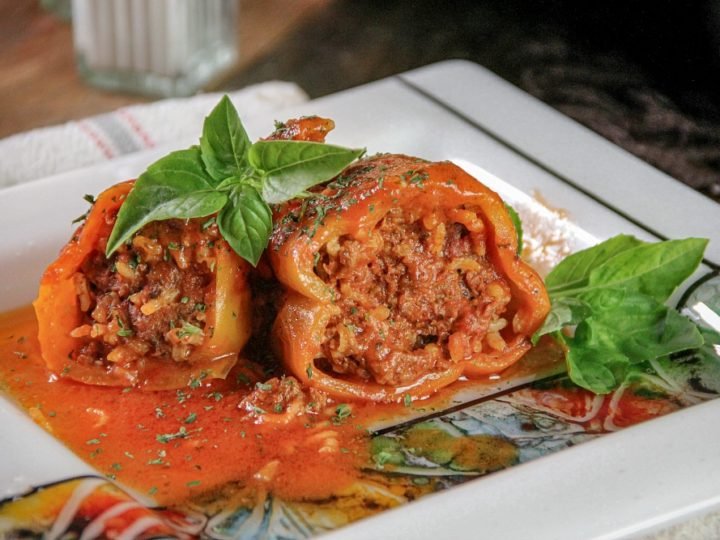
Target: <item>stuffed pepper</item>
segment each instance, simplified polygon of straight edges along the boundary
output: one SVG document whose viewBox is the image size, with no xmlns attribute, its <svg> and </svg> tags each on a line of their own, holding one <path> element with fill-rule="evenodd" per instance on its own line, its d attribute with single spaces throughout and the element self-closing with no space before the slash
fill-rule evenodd
<svg viewBox="0 0 720 540">
<path fill-rule="evenodd" d="M 287 291 L 274 325 L 274 335 L 281 359 L 295 377 L 336 397 L 394 401 L 408 396 L 423 397 L 463 376 L 476 377 L 497 373 L 512 365 L 531 347 L 530 338 L 549 312 L 549 301 L 541 278 L 518 255 L 518 243 L 513 221 L 499 196 L 450 162 L 434 163 L 402 155 L 380 155 L 357 162 L 326 186 L 305 199 L 292 201 L 276 210 L 274 231 L 268 252 L 275 275 Z"/>
<path fill-rule="evenodd" d="M 242 261 L 221 237 L 213 218 L 151 222 L 135 234 L 108 259 L 105 255 L 105 248 L 119 209 L 133 185 L 130 181 L 109 188 L 98 197 L 84 222 L 58 257 L 46 270 L 34 305 L 39 325 L 39 339 L 44 360 L 50 369 L 59 375 L 90 384 L 165 389 L 185 386 L 193 379 L 224 377 L 235 362 L 250 333 L 250 294 L 247 282 L 248 264 Z"/>
</svg>

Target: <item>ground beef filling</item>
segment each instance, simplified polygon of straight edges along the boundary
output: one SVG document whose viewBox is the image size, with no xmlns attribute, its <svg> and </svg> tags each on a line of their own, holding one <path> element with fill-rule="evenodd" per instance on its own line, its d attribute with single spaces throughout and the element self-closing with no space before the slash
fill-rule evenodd
<svg viewBox="0 0 720 540">
<path fill-rule="evenodd" d="M 407 210 L 394 209 L 382 219 L 368 237 L 361 241 L 347 235 L 330 242 L 321 250 L 315 272 L 333 289 L 340 314 L 332 319 L 327 329 L 322 347 L 323 357 L 317 359 L 318 366 L 338 374 L 350 374 L 383 384 L 400 385 L 414 381 L 424 374 L 442 369 L 482 352 L 502 351 L 507 345 L 500 332 L 509 323 L 503 315 L 510 300 L 510 287 L 486 259 L 483 222 L 470 207 L 418 216 Z"/>
<path fill-rule="evenodd" d="M 75 354 L 75 361 L 88 364 L 109 363 L 128 365 L 151 358 L 180 362 L 188 361 L 192 352 L 213 329 L 206 326 L 206 308 L 213 301 L 214 287 L 215 243 L 219 238 L 217 225 L 204 220 L 173 220 L 151 223 L 145 227 L 108 259 L 99 251 L 92 254 L 74 277 L 80 308 L 84 315 L 83 324 L 74 329 L 71 335 L 84 341 Z"/>
</svg>

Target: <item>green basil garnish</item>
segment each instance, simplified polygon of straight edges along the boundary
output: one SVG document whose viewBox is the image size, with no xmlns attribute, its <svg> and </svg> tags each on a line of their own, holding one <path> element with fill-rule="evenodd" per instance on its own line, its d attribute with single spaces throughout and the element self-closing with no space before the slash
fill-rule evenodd
<svg viewBox="0 0 720 540">
<path fill-rule="evenodd" d="M 318 183 L 317 178 L 321 177 L 327 180 L 336 176 L 352 161 L 363 152 L 331 145 L 300 141 L 259 141 L 252 146 L 249 153 L 249 161 L 256 170 L 262 171 L 266 179 L 262 191 L 263 197 L 268 203 L 277 204 L 293 198 Z"/>
<path fill-rule="evenodd" d="M 331 179 L 364 153 L 364 149 L 352 149 L 320 143 L 299 141 L 261 141 L 251 144 L 236 110 L 229 98 L 225 95 L 205 120 L 199 146 L 174 152 L 152 164 L 138 179 L 119 212 L 105 251 L 108 257 L 144 225 L 157 220 L 199 218 L 216 214 L 220 232 L 234 250 L 252 265 L 256 265 L 269 240 L 272 229 L 272 214 L 269 204 L 278 204 L 304 194 L 307 189 Z"/>
<path fill-rule="evenodd" d="M 245 259 L 255 264 L 259 259 L 270 235 L 272 226 L 272 214 L 271 210 L 257 189 L 244 184 L 238 184 L 231 192 L 229 204 L 225 206 L 219 214 L 217 220 L 220 232 L 225 238 L 232 248 Z"/>
<path fill-rule="evenodd" d="M 535 343 L 542 335 L 551 334 L 568 348 L 567 361 L 570 378 L 577 384 L 598 394 L 606 394 L 618 387 L 633 366 L 678 352 L 701 347 L 705 341 L 696 324 L 664 304 L 677 287 L 691 275 L 701 262 L 708 240 L 694 238 L 647 243 L 630 236 L 621 235 L 567 257 L 552 270 L 545 280 L 552 305 L 551 310 L 543 325 L 533 337 Z M 575 327 L 572 337 L 560 331 L 565 327 Z"/>
<path fill-rule="evenodd" d="M 208 174 L 218 182 L 233 176 L 241 177 L 247 170 L 247 155 L 251 144 L 248 136 L 230 99 L 225 95 L 206 119 L 204 125 L 200 143 L 202 159 Z"/>
</svg>

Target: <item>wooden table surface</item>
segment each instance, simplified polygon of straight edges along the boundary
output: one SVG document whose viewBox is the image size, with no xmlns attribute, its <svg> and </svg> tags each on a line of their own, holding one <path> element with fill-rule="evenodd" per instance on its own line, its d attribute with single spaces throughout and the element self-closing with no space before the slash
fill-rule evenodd
<svg viewBox="0 0 720 540">
<path fill-rule="evenodd" d="M 80 77 L 75 66 L 71 24 L 43 9 L 37 0 L 0 0 L 0 108 L 0 138 L 11 134 L 105 112 L 130 104 L 149 101 L 153 98 L 96 89 L 86 84 Z M 227 88 L 228 78 L 239 73 L 276 46 L 283 37 L 296 28 L 311 14 L 327 5 L 332 0 L 304 0 L 297 2 L 282 0 L 243 0 L 237 23 L 240 57 L 236 65 L 221 78 L 206 86 L 207 90 Z"/>
</svg>

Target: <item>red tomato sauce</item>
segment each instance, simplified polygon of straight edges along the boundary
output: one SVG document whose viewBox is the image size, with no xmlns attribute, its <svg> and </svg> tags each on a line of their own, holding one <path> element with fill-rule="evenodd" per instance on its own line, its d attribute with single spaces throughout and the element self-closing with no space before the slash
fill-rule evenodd
<svg viewBox="0 0 720 540">
<path fill-rule="evenodd" d="M 232 371 L 226 380 L 213 380 L 175 391 L 147 391 L 88 385 L 54 377 L 44 366 L 37 340 L 37 325 L 33 311 L 28 307 L 0 315 L 0 378 L 2 389 L 19 403 L 35 421 L 96 469 L 126 486 L 151 496 L 160 504 L 175 504 L 230 482 L 258 486 L 288 500 L 327 497 L 353 482 L 360 467 L 367 462 L 367 433 L 363 427 L 376 412 L 371 404 L 362 408 L 353 405 L 353 414 L 341 419 L 335 416 L 336 403 L 327 404 L 325 412 L 314 416 L 301 416 L 286 425 L 268 424 L 238 408 L 239 402 L 253 389 Z M 330 451 L 320 451 L 331 438 Z"/>
<path fill-rule="evenodd" d="M 424 400 L 394 404 L 366 402 L 341 403 L 330 399 L 312 414 L 300 414 L 287 423 L 272 422 L 272 414 L 252 414 L 243 399 L 266 384 L 240 361 L 225 379 L 199 380 L 179 390 L 149 391 L 128 388 L 88 385 L 52 375 L 43 362 L 37 338 L 37 322 L 32 308 L 26 307 L 0 315 L 0 390 L 17 401 L 33 420 L 98 471 L 127 487 L 152 497 L 159 505 L 173 506 L 213 495 L 229 484 L 249 488 L 249 492 L 271 492 L 285 500 L 325 500 L 351 486 L 371 463 L 368 425 L 394 423 L 412 411 L 427 414 L 446 409 L 456 391 L 474 391 L 486 384 L 494 388 L 501 376 L 472 381 L 462 380 Z M 563 353 L 549 341 L 535 349 L 501 375 L 509 379 L 557 369 Z"/>
</svg>

